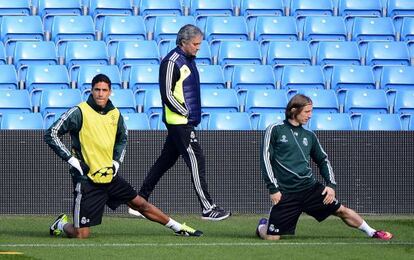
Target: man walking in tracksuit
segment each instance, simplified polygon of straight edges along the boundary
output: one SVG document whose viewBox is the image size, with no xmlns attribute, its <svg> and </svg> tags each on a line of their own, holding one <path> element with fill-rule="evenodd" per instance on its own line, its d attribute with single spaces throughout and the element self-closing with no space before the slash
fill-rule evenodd
<svg viewBox="0 0 414 260">
<path fill-rule="evenodd" d="M 163 120 L 168 130 L 168 134 L 160 156 L 150 170 L 144 181 L 139 193 L 143 198 L 148 199 L 158 182 L 165 172 L 173 166 L 181 154 L 191 172 L 192 181 L 202 209 L 202 219 L 211 220 L 222 220 L 231 216 L 229 212 L 215 205 L 208 191 L 205 175 L 205 158 L 197 137 L 195 131 L 195 127 L 201 122 L 201 109 L 200 86 L 199 76 L 195 61 L 195 56 L 199 49 L 203 38 L 203 34 L 199 28 L 189 24 L 184 26 L 179 30 L 176 41 L 177 47 L 168 53 L 168 54 L 162 61 L 160 66 L 159 77 L 160 89 L 163 106 Z"/>
</svg>

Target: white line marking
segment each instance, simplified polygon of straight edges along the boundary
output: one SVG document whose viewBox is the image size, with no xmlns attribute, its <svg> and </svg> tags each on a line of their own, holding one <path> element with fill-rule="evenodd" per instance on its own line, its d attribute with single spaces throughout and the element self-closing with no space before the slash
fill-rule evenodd
<svg viewBox="0 0 414 260">
<path fill-rule="evenodd" d="M 414 241 L 389 242 L 381 241 L 376 242 L 312 242 L 308 243 L 298 242 L 276 242 L 272 243 L 268 242 L 259 243 L 165 243 L 167 244 L 161 243 L 115 243 L 93 244 L 72 244 L 74 243 L 66 244 L 13 244 L 1 243 L 0 247 L 190 247 L 200 247 L 223 246 L 231 247 L 234 246 L 299 246 L 309 246 L 332 245 L 414 245 Z"/>
</svg>

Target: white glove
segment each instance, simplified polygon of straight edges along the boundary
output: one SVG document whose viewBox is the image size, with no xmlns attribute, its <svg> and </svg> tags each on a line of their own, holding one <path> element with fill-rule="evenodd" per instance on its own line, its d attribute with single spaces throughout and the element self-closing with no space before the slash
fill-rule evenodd
<svg viewBox="0 0 414 260">
<path fill-rule="evenodd" d="M 79 161 L 78 159 L 72 156 L 68 161 L 69 164 L 76 169 L 77 169 L 80 174 L 81 175 L 83 176 L 84 174 Z"/>
<path fill-rule="evenodd" d="M 114 175 L 115 177 L 117 173 L 120 165 L 119 164 L 117 161 L 113 160 L 114 171 Z"/>
</svg>

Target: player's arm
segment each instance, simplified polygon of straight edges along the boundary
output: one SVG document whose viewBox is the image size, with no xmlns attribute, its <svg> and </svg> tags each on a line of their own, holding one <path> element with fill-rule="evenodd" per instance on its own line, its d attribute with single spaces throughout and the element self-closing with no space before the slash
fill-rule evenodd
<svg viewBox="0 0 414 260">
<path fill-rule="evenodd" d="M 160 69 L 159 80 L 161 97 L 164 103 L 170 110 L 174 112 L 182 115 L 186 117 L 188 116 L 188 111 L 183 101 L 178 100 L 173 94 L 176 83 L 180 77 L 180 73 L 179 69 L 175 63 L 169 60 L 164 62 L 160 65 Z"/>
<path fill-rule="evenodd" d="M 80 109 L 77 107 L 73 107 L 66 112 L 56 121 L 47 129 L 44 135 L 44 140 L 51 149 L 64 161 L 68 162 L 72 155 L 70 151 L 64 144 L 61 139 L 61 137 L 71 131 L 75 131 L 80 129 L 82 122 L 82 115 Z"/>
<path fill-rule="evenodd" d="M 261 154 L 260 159 L 261 157 L 261 167 L 262 177 L 268 189 L 270 194 L 274 194 L 279 192 L 279 187 L 273 169 L 271 162 L 271 158 L 273 154 L 275 144 L 276 136 L 276 131 L 274 127 L 276 125 L 270 125 L 266 130 L 263 140 L 262 145 Z"/>
<path fill-rule="evenodd" d="M 322 147 L 317 137 L 313 133 L 313 140 L 312 145 L 311 154 L 310 154 L 312 158 L 317 165 L 320 171 L 321 176 L 322 176 L 325 181 L 327 186 L 335 190 L 336 186 L 336 183 L 334 174 L 333 169 L 329 160 L 327 154 Z"/>
<path fill-rule="evenodd" d="M 127 141 L 128 133 L 124 120 L 122 115 L 120 115 L 118 122 L 118 124 L 115 142 L 113 154 L 113 162 L 115 169 L 115 174 L 116 174 L 119 168 L 119 164 L 123 162 L 126 150 Z"/>
</svg>

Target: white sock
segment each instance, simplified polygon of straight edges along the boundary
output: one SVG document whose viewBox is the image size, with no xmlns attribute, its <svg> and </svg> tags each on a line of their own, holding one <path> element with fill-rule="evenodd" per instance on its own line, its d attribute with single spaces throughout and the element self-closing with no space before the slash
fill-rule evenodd
<svg viewBox="0 0 414 260">
<path fill-rule="evenodd" d="M 63 231 L 64 231 L 64 227 L 67 223 L 68 222 L 59 221 L 57 225 L 58 230 Z"/>
<path fill-rule="evenodd" d="M 170 219 L 169 221 L 165 226 L 175 231 L 176 232 L 181 230 L 181 224 L 177 222 L 171 218 Z"/>
<path fill-rule="evenodd" d="M 261 224 L 263 225 L 259 225 L 258 228 L 260 236 L 261 237 L 263 236 L 261 234 L 265 233 L 266 235 L 266 232 L 267 224 Z"/>
<path fill-rule="evenodd" d="M 364 221 L 363 221 L 361 225 L 357 228 L 364 232 L 370 237 L 372 237 L 376 231 L 376 230 L 372 228 Z"/>
</svg>

